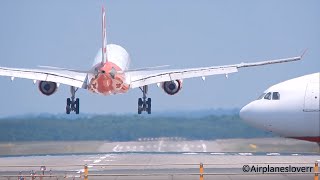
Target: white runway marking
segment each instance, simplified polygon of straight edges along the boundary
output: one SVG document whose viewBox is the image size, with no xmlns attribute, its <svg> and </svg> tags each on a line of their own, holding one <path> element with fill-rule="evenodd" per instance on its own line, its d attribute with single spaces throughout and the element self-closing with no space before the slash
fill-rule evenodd
<svg viewBox="0 0 320 180">
<path fill-rule="evenodd" d="M 95 159 L 99 157 L 96 156 L 95 156 L 88 157 L 91 159 Z"/>
<path fill-rule="evenodd" d="M 93 164 L 94 163 L 98 163 L 101 162 L 100 158 L 99 160 L 94 160 Z"/>
<path fill-rule="evenodd" d="M 160 152 L 161 151 L 161 147 L 163 143 L 162 139 L 160 142 L 159 140 L 158 151 Z"/>
<path fill-rule="evenodd" d="M 206 144 L 202 143 L 203 152 L 207 152 L 207 148 Z"/>
<path fill-rule="evenodd" d="M 75 170 L 78 172 L 76 172 L 77 174 L 82 173 L 85 171 L 82 169 L 79 170 Z"/>
<path fill-rule="evenodd" d="M 299 156 L 299 154 L 290 154 L 293 156 Z"/>
<path fill-rule="evenodd" d="M 225 155 L 225 153 L 221 153 L 218 152 L 214 153 L 209 153 L 212 155 Z"/>
<path fill-rule="evenodd" d="M 279 156 L 281 154 L 279 153 L 268 153 L 265 155 L 270 156 Z"/>
<path fill-rule="evenodd" d="M 254 154 L 250 153 L 238 153 L 239 155 L 244 156 L 252 156 Z"/>
<path fill-rule="evenodd" d="M 115 158 L 116 155 L 114 154 L 101 154 L 103 155 L 98 154 L 98 156 L 97 156 L 88 157 L 92 159 L 94 158 L 94 160 L 87 159 L 83 161 L 88 162 L 93 161 L 94 164 L 99 163 L 102 161 L 110 162 L 115 160 L 109 159 L 110 158 Z M 93 171 L 98 170 L 93 168 L 94 167 L 93 165 L 89 165 L 88 168 L 90 168 L 91 172 L 93 169 Z M 75 170 L 77 174 L 78 173 L 79 175 L 79 173 L 83 173 L 84 171 L 84 169 L 79 169 L 81 170 Z M 120 147 L 119 146 L 118 144 L 115 148 L 118 149 L 116 147 Z"/>
<path fill-rule="evenodd" d="M 118 147 L 119 149 L 119 144 L 117 145 L 113 148 L 113 152 L 118 152 L 119 151 Z"/>
<path fill-rule="evenodd" d="M 183 153 L 181 154 L 190 155 L 194 155 L 199 153 L 187 152 L 189 153 Z"/>
</svg>

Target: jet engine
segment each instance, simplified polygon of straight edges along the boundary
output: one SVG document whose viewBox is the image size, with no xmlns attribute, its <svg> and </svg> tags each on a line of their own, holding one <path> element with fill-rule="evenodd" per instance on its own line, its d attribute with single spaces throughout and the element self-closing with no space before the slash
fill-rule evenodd
<svg viewBox="0 0 320 180">
<path fill-rule="evenodd" d="M 180 80 L 175 80 L 173 81 L 167 81 L 162 83 L 161 86 L 166 93 L 170 95 L 174 95 L 180 91 L 182 87 L 182 81 Z"/>
<path fill-rule="evenodd" d="M 41 93 L 47 96 L 49 96 L 53 94 L 57 91 L 58 88 L 57 83 L 53 82 L 45 81 L 40 81 L 39 84 L 39 89 Z"/>
</svg>

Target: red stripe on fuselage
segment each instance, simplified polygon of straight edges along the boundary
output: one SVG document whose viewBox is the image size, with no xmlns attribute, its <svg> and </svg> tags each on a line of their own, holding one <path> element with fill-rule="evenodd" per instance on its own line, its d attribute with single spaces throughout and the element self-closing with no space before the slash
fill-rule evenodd
<svg viewBox="0 0 320 180">
<path fill-rule="evenodd" d="M 90 81 L 88 88 L 92 92 L 101 94 L 106 95 L 114 94 L 123 93 L 127 92 L 129 88 L 129 85 L 125 83 L 125 76 L 120 67 L 115 64 L 111 62 L 107 62 L 99 69 L 100 73 L 92 78 Z M 114 77 L 109 73 L 113 71 L 114 73 Z"/>
<path fill-rule="evenodd" d="M 313 142 L 320 142 L 320 137 L 290 137 L 290 138 L 302 140 Z"/>
</svg>

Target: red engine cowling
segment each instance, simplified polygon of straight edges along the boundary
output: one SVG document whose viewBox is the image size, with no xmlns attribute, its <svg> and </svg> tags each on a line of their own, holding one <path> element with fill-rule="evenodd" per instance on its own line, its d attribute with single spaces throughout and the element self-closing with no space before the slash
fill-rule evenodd
<svg viewBox="0 0 320 180">
<path fill-rule="evenodd" d="M 182 86 L 182 81 L 180 80 L 176 80 L 172 81 L 167 81 L 162 83 L 161 86 L 166 93 L 170 95 L 174 95 L 178 93 L 181 90 Z"/>
<path fill-rule="evenodd" d="M 58 88 L 57 83 L 53 82 L 45 81 L 40 81 L 39 84 L 39 89 L 41 93 L 47 96 L 49 96 L 53 94 L 57 91 Z"/>
</svg>

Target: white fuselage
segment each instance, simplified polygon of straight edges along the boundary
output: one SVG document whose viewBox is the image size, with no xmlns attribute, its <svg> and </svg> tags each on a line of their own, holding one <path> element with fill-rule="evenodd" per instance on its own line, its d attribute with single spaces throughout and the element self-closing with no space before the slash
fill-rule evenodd
<svg viewBox="0 0 320 180">
<path fill-rule="evenodd" d="M 112 62 L 112 63 L 117 65 L 118 67 L 124 71 L 129 69 L 130 61 L 130 57 L 127 51 L 122 47 L 118 45 L 114 44 L 108 44 L 107 47 L 107 56 L 108 62 Z M 94 67 L 101 64 L 102 54 L 102 49 L 100 48 L 94 60 L 93 67 Z"/>
<path fill-rule="evenodd" d="M 286 81 L 275 85 L 267 89 L 264 93 L 266 94 L 270 93 L 270 99 L 266 95 L 259 99 L 253 101 L 241 109 L 240 115 L 243 120 L 256 127 L 269 131 L 271 131 L 282 136 L 311 141 L 320 142 L 320 107 L 319 103 L 320 99 L 319 89 L 320 73 L 316 73 L 307 75 Z"/>
</svg>

